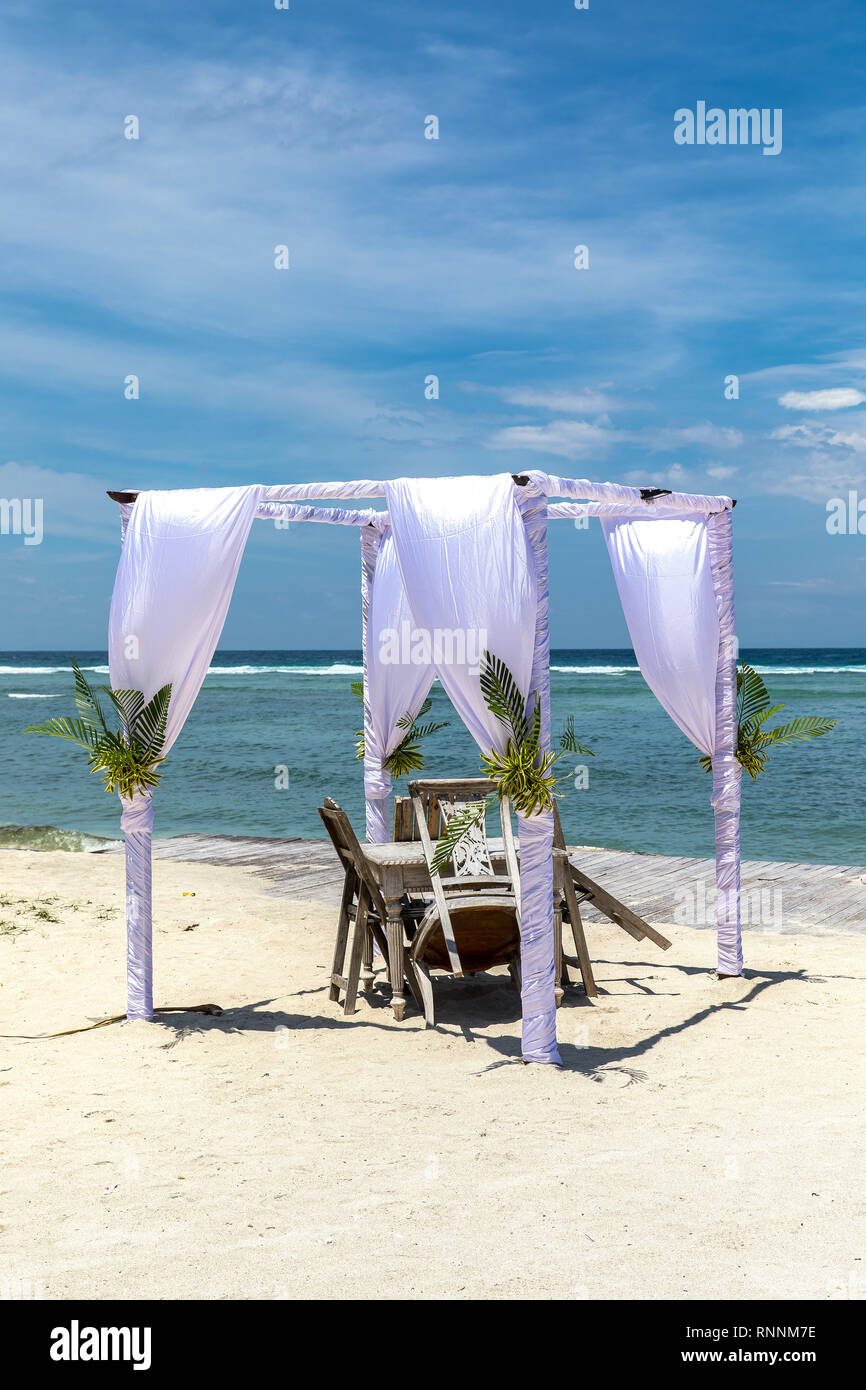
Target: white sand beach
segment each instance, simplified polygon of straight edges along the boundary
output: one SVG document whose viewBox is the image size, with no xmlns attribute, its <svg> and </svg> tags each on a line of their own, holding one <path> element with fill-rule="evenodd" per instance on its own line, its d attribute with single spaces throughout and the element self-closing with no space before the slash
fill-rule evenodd
<svg viewBox="0 0 866 1390">
<path fill-rule="evenodd" d="M 866 975 L 862 936 L 746 934 L 747 979 L 714 980 L 715 933 L 673 926 L 669 952 L 635 942 L 611 925 L 587 927 L 601 995 L 593 1004 L 572 992 L 558 1015 L 564 1068 L 519 1065 L 520 1005 L 506 973 L 437 985 L 438 1028 L 427 1032 L 416 1012 L 395 1024 L 383 985 L 348 1019 L 327 997 L 335 907 L 280 900 L 248 870 L 159 861 L 153 870 L 156 1003 L 179 1008 L 153 1023 L 118 1024 L 54 1039 L 0 1039 L 3 1153 L 0 1290 L 48 1298 L 327 1299 L 862 1298 L 866 1292 L 866 1256 L 854 1217 L 863 1211 L 863 1006 Z M 78 1027 L 125 1009 L 122 856 L 1 851 L 0 864 L 0 1033 L 34 1034 Z M 181 1011 L 203 1003 L 219 1005 L 220 1016 Z"/>
</svg>

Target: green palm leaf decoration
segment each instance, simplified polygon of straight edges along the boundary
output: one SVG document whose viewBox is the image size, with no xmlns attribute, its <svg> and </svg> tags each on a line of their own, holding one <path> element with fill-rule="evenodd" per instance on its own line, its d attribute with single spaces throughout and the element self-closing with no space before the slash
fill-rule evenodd
<svg viewBox="0 0 866 1390">
<path fill-rule="evenodd" d="M 383 761 L 382 767 L 397 779 L 406 776 L 411 772 L 424 770 L 424 755 L 419 742 L 449 725 L 447 721 L 422 724 L 417 722 L 432 708 L 432 699 L 427 697 L 415 715 L 408 711 L 398 720 L 397 727 L 406 731 L 402 740 Z M 365 736 L 362 728 L 355 733 L 356 759 L 362 760 L 365 755 Z M 352 681 L 351 689 L 357 700 L 363 705 L 364 691 L 363 681 Z"/>
<path fill-rule="evenodd" d="M 577 740 L 574 728 L 574 715 L 568 715 L 564 729 L 560 732 L 560 751 L 586 756 L 595 756 L 594 751 Z"/>
<path fill-rule="evenodd" d="M 471 804 L 467 809 L 455 813 L 448 819 L 439 836 L 431 865 L 431 873 L 439 875 L 447 867 L 458 844 L 483 818 L 486 814 L 489 798 Z"/>
<path fill-rule="evenodd" d="M 128 739 L 131 739 L 135 722 L 145 705 L 142 693 L 136 690 L 119 690 L 106 692 L 121 720 L 121 724 Z"/>
<path fill-rule="evenodd" d="M 526 737 L 527 725 L 525 703 L 512 674 L 504 662 L 485 651 L 480 676 L 480 684 L 488 709 L 504 726 L 510 729 L 513 740 L 518 744 Z"/>
<path fill-rule="evenodd" d="M 501 802 L 506 796 L 518 815 L 531 816 L 551 811 L 558 794 L 556 788 L 559 780 L 552 770 L 565 753 L 579 752 L 594 756 L 593 751 L 578 743 L 574 731 L 574 717 L 570 716 L 560 737 L 559 751 L 540 751 L 541 706 L 537 695 L 530 695 L 531 707 L 529 711 L 512 674 L 504 662 L 485 650 L 480 675 L 480 685 L 488 709 L 509 732 L 504 751 L 491 750 L 481 756 L 482 770 L 495 785 L 489 797 L 469 810 L 454 815 L 447 823 L 438 841 L 432 864 L 432 871 L 439 874 L 450 860 L 457 845 L 485 813 L 494 794 Z"/>
<path fill-rule="evenodd" d="M 778 727 L 761 735 L 763 746 L 767 747 L 787 744 L 821 736 L 831 730 L 838 723 L 835 719 L 818 716 L 810 716 L 795 720 L 786 725 Z"/>
<path fill-rule="evenodd" d="M 741 662 L 737 672 L 738 737 L 736 755 L 737 760 L 752 779 L 756 780 L 766 767 L 768 750 L 774 746 L 781 746 L 823 736 L 836 726 L 837 720 L 820 716 L 805 716 L 770 730 L 764 728 L 765 723 L 784 708 L 784 704 L 773 705 L 761 676 L 748 664 Z M 705 754 L 698 762 L 706 772 L 712 771 L 712 758 Z"/>
<path fill-rule="evenodd" d="M 113 691 L 105 686 L 101 687 L 120 719 L 120 729 L 113 730 L 109 727 L 97 696 L 76 663 L 72 659 L 78 719 L 52 718 L 39 725 L 29 726 L 23 731 L 58 737 L 82 747 L 87 754 L 90 771 L 101 775 L 107 791 L 129 799 L 137 792 L 150 792 L 159 783 L 161 774 L 154 769 L 164 760 L 162 755 L 172 686 L 167 684 L 146 703 L 142 692 L 130 690 Z"/>
</svg>

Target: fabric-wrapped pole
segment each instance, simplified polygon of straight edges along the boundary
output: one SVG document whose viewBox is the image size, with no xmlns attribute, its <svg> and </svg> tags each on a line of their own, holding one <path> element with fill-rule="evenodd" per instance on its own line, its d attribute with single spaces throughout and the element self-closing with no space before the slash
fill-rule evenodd
<svg viewBox="0 0 866 1390">
<path fill-rule="evenodd" d="M 734 976 L 743 974 L 743 960 L 740 909 L 740 808 L 742 769 L 735 756 L 737 741 L 736 645 L 733 567 L 732 518 L 729 510 L 710 517 L 708 525 L 709 553 L 718 612 L 720 634 L 715 692 L 716 732 L 713 760 L 713 804 L 715 819 L 716 871 L 716 912 L 718 945 L 717 968 L 719 975 Z"/>
<path fill-rule="evenodd" d="M 550 497 L 564 497 L 579 501 L 619 503 L 623 504 L 636 503 L 644 510 L 647 516 L 653 516 L 657 500 L 644 498 L 640 488 L 606 482 L 598 483 L 583 479 L 569 479 L 547 474 L 537 470 L 532 470 L 528 473 L 529 485 Z M 681 515 L 685 511 L 698 511 L 706 514 L 729 508 L 732 504 L 728 496 L 709 496 L 672 492 L 659 500 L 663 506 L 676 508 Z"/>
<path fill-rule="evenodd" d="M 288 523 L 303 521 L 318 523 L 350 525 L 354 526 L 381 525 L 386 518 L 383 512 L 370 509 L 362 510 L 353 510 L 341 508 L 321 508 L 285 502 L 259 502 L 256 512 L 256 519 L 279 519 Z"/>
<path fill-rule="evenodd" d="M 130 801 L 122 800 L 121 827 L 124 833 L 125 869 L 125 902 L 127 937 L 127 1018 L 150 1020 L 153 1016 L 152 919 L 152 833 L 154 814 L 151 795 L 138 795 Z M 121 547 L 124 543 L 132 510 L 132 503 L 121 506 Z"/>
<path fill-rule="evenodd" d="M 364 694 L 363 717 L 365 740 L 364 776 L 366 819 L 366 838 L 369 843 L 385 843 L 389 838 L 387 821 L 390 792 L 390 776 L 381 767 L 381 761 L 375 757 L 373 727 L 369 693 L 368 664 L 369 616 L 376 561 L 381 541 L 381 532 L 373 527 L 362 527 L 361 532 L 362 572 L 361 586 L 362 608 L 362 639 L 364 678 Z"/>
<path fill-rule="evenodd" d="M 518 816 L 518 834 L 520 851 L 522 1016 L 522 1056 L 524 1061 L 561 1065 L 556 1036 L 556 1015 L 552 862 L 553 844 L 553 815 L 547 813 L 531 817 Z M 534 564 L 536 592 L 536 615 L 531 684 L 541 707 L 540 750 L 547 751 L 550 746 L 549 603 L 547 537 L 547 498 L 518 488 L 517 496 Z"/>
<path fill-rule="evenodd" d="M 154 814 L 151 796 L 138 796 L 131 801 L 124 801 L 121 823 L 125 838 L 127 952 L 127 1019 L 151 1019 L 153 1015 L 152 960 L 152 832 Z"/>
</svg>

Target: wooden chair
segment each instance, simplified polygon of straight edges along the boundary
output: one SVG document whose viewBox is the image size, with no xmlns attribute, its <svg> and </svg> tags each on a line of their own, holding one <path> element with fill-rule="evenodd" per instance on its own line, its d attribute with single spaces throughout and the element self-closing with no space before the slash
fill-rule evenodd
<svg viewBox="0 0 866 1390">
<path fill-rule="evenodd" d="M 421 840 L 412 796 L 394 795 L 393 830 L 392 837 L 395 842 L 408 842 Z M 434 793 L 425 791 L 420 793 L 429 835 L 432 840 L 438 839 L 441 819 L 438 803 Z"/>
<path fill-rule="evenodd" d="M 330 980 L 329 999 L 338 1002 L 341 989 L 345 991 L 343 1014 L 354 1013 L 360 975 L 363 967 L 365 988 L 369 990 L 373 985 L 372 953 L 374 939 L 387 965 L 389 958 L 388 944 L 383 927 L 387 914 L 378 884 L 366 861 L 348 816 L 334 800 L 325 797 L 324 806 L 317 809 L 345 871 L 345 877 L 338 918 L 337 933 Z M 404 946 L 404 973 L 418 1005 L 423 1009 L 423 999 L 414 968 Z M 350 927 L 354 928 L 348 975 L 343 974 Z"/>
<path fill-rule="evenodd" d="M 573 879 L 565 841 L 557 806 L 554 801 L 553 814 L 554 821 L 553 854 L 555 985 L 557 1006 L 561 1003 L 565 988 L 569 983 L 568 964 L 579 968 L 587 997 L 596 997 L 598 993 L 579 909 L 579 902 L 588 895 L 578 890 Z M 577 956 L 565 955 L 563 941 L 563 924 L 566 919 L 569 923 Z"/>
<path fill-rule="evenodd" d="M 442 970 L 459 977 L 507 964 L 515 984 L 520 988 L 519 873 L 508 801 L 501 802 L 500 808 L 507 872 L 503 875 L 494 873 L 483 817 L 452 857 L 453 875 L 446 877 L 431 873 L 435 847 L 428 828 L 431 814 L 430 799 L 435 798 L 441 820 L 446 825 L 451 816 L 489 794 L 492 784 L 485 778 L 410 781 L 409 787 L 415 818 L 431 877 L 433 896 L 412 940 L 409 954 L 417 974 L 427 1026 L 432 1026 L 435 1020 L 431 970 Z"/>
</svg>

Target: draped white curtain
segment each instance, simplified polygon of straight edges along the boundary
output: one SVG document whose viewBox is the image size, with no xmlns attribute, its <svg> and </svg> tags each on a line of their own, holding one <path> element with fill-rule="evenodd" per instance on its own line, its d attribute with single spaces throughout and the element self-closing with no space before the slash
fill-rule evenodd
<svg viewBox="0 0 866 1390">
<path fill-rule="evenodd" d="M 480 690 L 479 663 L 485 648 L 506 663 L 525 697 L 529 694 L 536 618 L 535 574 L 511 475 L 397 480 L 385 484 L 395 550 L 415 628 L 429 640 L 435 669 L 456 710 L 481 749 L 504 748 L 504 729 L 488 710 Z"/>
<path fill-rule="evenodd" d="M 367 839 L 379 843 L 391 838 L 386 814 L 392 779 L 381 763 L 406 734 L 398 723 L 406 714 L 417 715 L 429 690 L 435 673 L 431 661 L 425 660 L 422 645 L 413 639 L 413 619 L 402 580 L 392 532 L 379 533 L 367 528 L 362 536 L 366 601 L 364 605 L 365 722 L 364 788 L 367 807 Z"/>
<path fill-rule="evenodd" d="M 546 499 L 525 499 L 532 513 L 531 542 L 510 474 L 497 476 L 414 480 L 404 479 L 385 484 L 394 545 L 415 629 L 430 641 L 435 670 L 459 715 L 483 751 L 504 749 L 507 733 L 486 706 L 480 687 L 480 662 L 485 649 L 506 663 L 525 699 L 529 695 L 535 673 L 535 695 L 542 701 L 545 738 L 549 730 L 547 668 Z M 528 1061 L 559 1063 L 556 1045 L 551 860 L 552 816 L 519 818 L 521 861 L 522 1056 Z M 544 562 L 539 587 L 539 556 Z"/>
<path fill-rule="evenodd" d="M 140 493 L 129 516 L 113 593 L 109 623 L 109 663 L 112 689 L 140 689 L 147 700 L 168 682 L 173 686 L 164 747 L 166 753 L 178 736 L 200 690 L 222 630 L 238 569 L 262 489 L 257 486 Z M 128 1017 L 152 1018 L 151 911 L 151 833 L 154 813 L 150 795 L 123 802 L 122 826 L 126 836 Z"/>
<path fill-rule="evenodd" d="M 741 975 L 743 966 L 740 914 L 740 845 L 739 838 L 741 769 L 736 759 L 737 731 L 732 540 L 730 507 L 703 517 L 676 518 L 657 514 L 651 519 L 602 519 L 603 530 L 632 643 L 642 674 L 662 705 L 699 750 L 712 757 L 712 803 L 715 813 L 717 964 L 719 975 Z"/>
<path fill-rule="evenodd" d="M 719 629 L 705 519 L 601 520 L 617 587 L 638 664 L 649 687 L 680 728 L 703 753 L 712 755 L 715 745 L 715 692 Z"/>
</svg>

